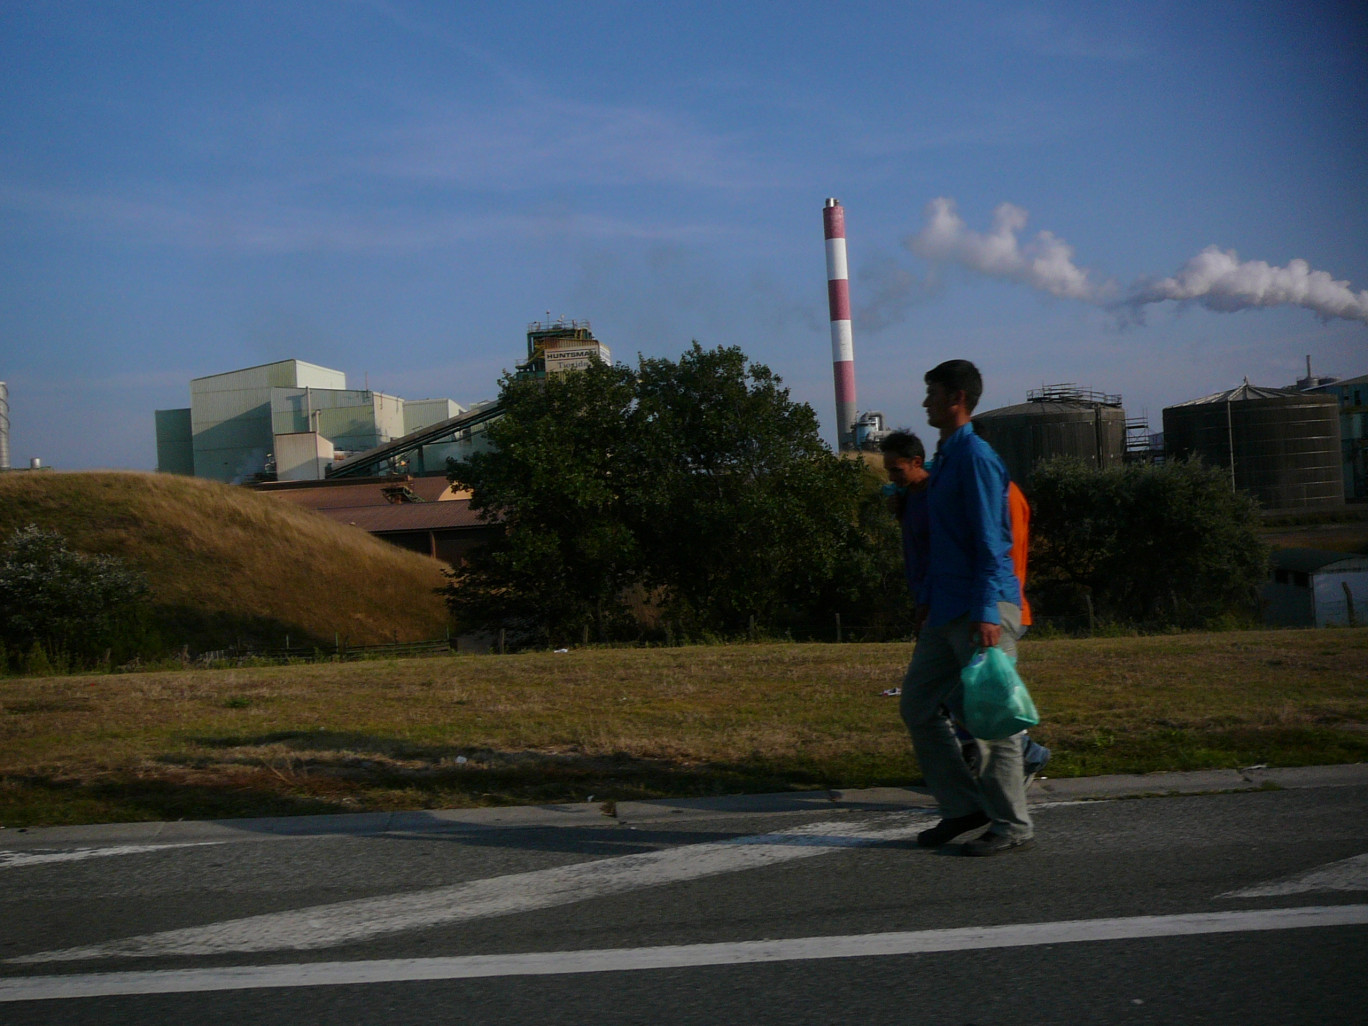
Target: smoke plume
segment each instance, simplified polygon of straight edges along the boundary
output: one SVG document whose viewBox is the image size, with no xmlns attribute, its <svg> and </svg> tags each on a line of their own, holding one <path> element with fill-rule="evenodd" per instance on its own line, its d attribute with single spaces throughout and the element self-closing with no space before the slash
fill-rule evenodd
<svg viewBox="0 0 1368 1026">
<path fill-rule="evenodd" d="M 941 196 L 927 204 L 925 227 L 905 241 L 909 249 L 933 263 L 955 263 L 989 276 L 1015 281 L 1059 297 L 1079 300 L 1104 307 L 1124 322 L 1143 323 L 1146 307 L 1161 302 L 1196 303 L 1212 311 L 1223 312 L 1286 305 L 1306 308 L 1325 320 L 1340 318 L 1368 323 L 1368 289 L 1355 292 L 1347 281 L 1336 281 L 1328 272 L 1313 270 L 1304 259 L 1292 259 L 1286 267 L 1276 267 L 1262 261 L 1240 261 L 1235 252 L 1210 245 L 1169 278 L 1142 278 L 1122 296 L 1113 281 L 1095 281 L 1089 271 L 1074 264 L 1074 248 L 1050 232 L 1041 231 L 1024 243 L 1017 237 L 1027 222 L 1027 211 L 1007 202 L 994 210 L 992 230 L 984 234 L 970 230 L 958 214 L 953 200 Z"/>
<path fill-rule="evenodd" d="M 929 203 L 926 210 L 927 222 L 920 232 L 906 241 L 907 246 L 918 255 L 935 262 L 954 262 L 986 275 L 1016 281 L 1060 297 L 1104 304 L 1115 292 L 1114 284 L 1090 281 L 1090 272 L 1075 265 L 1073 248 L 1049 231 L 1042 231 L 1022 245 L 1017 235 L 1025 226 L 1028 214 L 1025 210 L 1009 203 L 1000 204 L 994 212 L 992 232 L 980 233 L 970 230 L 958 214 L 953 199 L 938 197 Z"/>
<path fill-rule="evenodd" d="M 1156 281 L 1138 283 L 1123 304 L 1137 320 L 1142 320 L 1145 305 L 1166 301 L 1195 302 L 1212 311 L 1230 312 L 1253 308 L 1289 305 L 1304 307 L 1326 320 L 1340 318 L 1368 323 L 1368 290 L 1354 292 L 1347 281 L 1335 281 L 1328 272 L 1313 270 L 1304 259 L 1292 259 L 1286 267 L 1274 267 L 1263 261 L 1239 261 L 1235 251 L 1209 246 L 1186 263 L 1175 275 Z"/>
</svg>

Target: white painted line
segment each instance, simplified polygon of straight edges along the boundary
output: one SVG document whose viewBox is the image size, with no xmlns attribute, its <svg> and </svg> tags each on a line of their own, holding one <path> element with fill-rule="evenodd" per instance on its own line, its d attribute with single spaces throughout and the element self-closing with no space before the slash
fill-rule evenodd
<svg viewBox="0 0 1368 1026">
<path fill-rule="evenodd" d="M 87 946 L 7 958 L 6 963 L 34 963 L 116 957 L 212 955 L 234 952 L 319 949 L 382 935 L 569 904 L 600 897 L 817 856 L 841 849 L 910 838 L 926 826 L 926 817 L 902 813 L 860 822 L 823 822 L 774 833 L 677 847 L 477 881 L 417 892 L 341 902 L 122 939 Z"/>
<path fill-rule="evenodd" d="M 1335 891 L 1368 891 L 1368 852 L 1278 881 L 1229 892 L 1218 896 L 1224 898 L 1279 896 L 1297 893 Z"/>
<path fill-rule="evenodd" d="M 0 1002 L 273 988 L 291 988 L 517 976 L 617 972 L 839 958 L 896 956 L 909 954 L 1245 932 L 1368 925 L 1368 905 L 1333 906 L 1103 919 L 844 936 L 685 945 L 630 949 L 607 949 L 499 955 L 230 967 L 199 970 L 169 970 L 0 979 Z"/>
<path fill-rule="evenodd" d="M 94 858 L 145 853 L 171 849 L 223 844 L 227 841 L 205 841 L 201 842 L 188 842 L 65 849 L 41 849 L 30 851 L 0 851 L 0 869 L 16 868 L 39 864 L 78 861 Z"/>
</svg>

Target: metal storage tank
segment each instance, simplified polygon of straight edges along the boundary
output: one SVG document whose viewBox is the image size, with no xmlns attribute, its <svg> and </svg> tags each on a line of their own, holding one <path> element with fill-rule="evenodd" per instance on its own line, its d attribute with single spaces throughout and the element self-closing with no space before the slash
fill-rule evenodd
<svg viewBox="0 0 1368 1026">
<path fill-rule="evenodd" d="M 1166 450 L 1171 457 L 1199 456 L 1206 462 L 1230 470 L 1233 487 L 1250 492 L 1267 509 L 1285 510 L 1342 505 L 1344 499 L 1339 411 L 1334 395 L 1301 392 L 1295 389 L 1254 387 L 1246 379 L 1242 386 L 1165 408 L 1163 418 Z"/>
<path fill-rule="evenodd" d="M 1099 468 L 1121 463 L 1125 459 L 1127 436 L 1126 416 L 1121 403 L 1121 396 L 1084 390 L 1072 385 L 1054 385 L 1030 392 L 1026 403 L 973 415 L 975 428 L 1001 456 L 1012 479 L 1021 484 L 1027 483 L 1038 461 L 1055 456 L 1071 456 Z"/>
</svg>

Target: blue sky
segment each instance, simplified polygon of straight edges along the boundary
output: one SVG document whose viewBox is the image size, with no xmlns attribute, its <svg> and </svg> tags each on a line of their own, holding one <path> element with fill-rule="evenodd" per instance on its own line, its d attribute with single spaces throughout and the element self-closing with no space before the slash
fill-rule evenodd
<svg viewBox="0 0 1368 1026">
<path fill-rule="evenodd" d="M 923 430 L 921 372 L 946 357 L 972 358 L 986 373 L 985 409 L 1023 401 L 1029 388 L 1063 381 L 1118 394 L 1158 430 L 1162 407 L 1240 383 L 1287 385 L 1303 374 L 1368 374 L 1368 12 L 1353 3 L 443 3 L 424 0 L 162 3 L 0 2 L 0 378 L 10 385 L 13 463 L 36 456 L 61 469 L 155 467 L 153 409 L 188 406 L 190 378 L 292 357 L 345 371 L 349 383 L 412 398 L 488 399 L 523 350 L 526 323 L 550 315 L 587 318 L 618 360 L 677 355 L 691 342 L 735 346 L 772 367 L 835 435 L 821 206 L 832 195 L 846 207 L 859 407 Z"/>
</svg>

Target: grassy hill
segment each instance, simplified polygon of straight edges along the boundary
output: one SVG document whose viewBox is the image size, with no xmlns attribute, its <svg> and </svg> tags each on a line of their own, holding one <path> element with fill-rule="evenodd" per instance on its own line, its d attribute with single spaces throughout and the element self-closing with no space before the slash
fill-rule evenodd
<svg viewBox="0 0 1368 1026">
<path fill-rule="evenodd" d="M 350 645 L 442 638 L 449 620 L 439 590 L 446 582 L 436 561 L 396 548 L 363 532 L 267 495 L 210 481 L 169 475 L 123 472 L 83 473 L 19 473 L 0 475 L 0 538 L 29 523 L 60 532 L 74 551 L 117 556 L 145 573 L 151 586 L 158 632 L 169 649 L 189 645 L 192 652 L 226 648 L 242 642 L 256 647 L 311 644 L 331 647 L 337 634 Z"/>
</svg>

